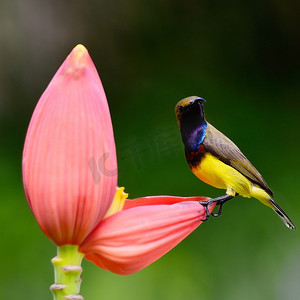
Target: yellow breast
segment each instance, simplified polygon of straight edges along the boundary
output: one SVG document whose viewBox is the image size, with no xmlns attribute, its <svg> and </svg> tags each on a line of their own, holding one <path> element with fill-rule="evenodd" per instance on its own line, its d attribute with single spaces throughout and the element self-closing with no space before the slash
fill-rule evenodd
<svg viewBox="0 0 300 300">
<path fill-rule="evenodd" d="M 227 194 L 234 196 L 237 193 L 245 197 L 251 197 L 252 184 L 249 179 L 233 168 L 231 166 L 227 165 L 212 155 L 207 153 L 202 159 L 198 166 L 192 168 L 193 173 L 200 179 L 206 183 L 218 188 L 227 190 Z"/>
</svg>

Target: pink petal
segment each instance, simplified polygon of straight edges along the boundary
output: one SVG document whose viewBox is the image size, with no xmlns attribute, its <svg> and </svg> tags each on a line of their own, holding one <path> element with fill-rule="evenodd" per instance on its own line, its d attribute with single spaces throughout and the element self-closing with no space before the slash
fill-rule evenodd
<svg viewBox="0 0 300 300">
<path fill-rule="evenodd" d="M 101 221 L 112 201 L 115 192 L 117 179 L 117 167 L 115 147 L 113 132 L 109 110 L 104 90 L 96 69 L 86 49 L 81 45 L 77 45 L 61 66 L 36 105 L 28 130 L 25 142 L 23 156 L 23 177 L 24 187 L 28 203 L 37 221 L 44 232 L 56 245 L 71 244 L 79 244 L 94 228 Z"/>
<path fill-rule="evenodd" d="M 170 205 L 152 205 L 140 206 L 124 210 L 109 217 L 101 222 L 91 234 L 87 238 L 80 247 L 79 251 L 86 254 L 86 258 L 100 267 L 115 273 L 124 275 L 134 273 L 144 268 L 162 256 L 174 247 L 196 228 L 200 225 L 205 217 L 205 212 L 204 207 L 197 202 L 193 201 L 186 201 Z M 209 212 L 213 209 L 214 205 L 210 205 Z"/>
</svg>

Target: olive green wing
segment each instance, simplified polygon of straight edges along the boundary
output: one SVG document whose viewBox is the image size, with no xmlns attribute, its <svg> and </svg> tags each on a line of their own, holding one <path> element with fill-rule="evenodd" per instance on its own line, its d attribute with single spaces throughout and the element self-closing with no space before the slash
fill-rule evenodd
<svg viewBox="0 0 300 300">
<path fill-rule="evenodd" d="M 207 123 L 207 127 L 206 134 L 203 144 L 208 152 L 220 159 L 224 163 L 231 166 L 253 182 L 260 186 L 263 189 L 270 195 L 273 196 L 273 193 L 261 175 L 235 144 L 228 138 L 214 127 L 211 124 Z"/>
</svg>

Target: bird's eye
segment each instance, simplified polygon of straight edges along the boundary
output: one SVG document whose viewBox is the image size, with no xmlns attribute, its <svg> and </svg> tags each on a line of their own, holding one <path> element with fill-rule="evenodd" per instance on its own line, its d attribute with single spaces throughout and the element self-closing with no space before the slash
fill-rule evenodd
<svg viewBox="0 0 300 300">
<path fill-rule="evenodd" d="M 181 114 L 183 111 L 183 106 L 182 105 L 178 105 L 178 110 Z"/>
</svg>

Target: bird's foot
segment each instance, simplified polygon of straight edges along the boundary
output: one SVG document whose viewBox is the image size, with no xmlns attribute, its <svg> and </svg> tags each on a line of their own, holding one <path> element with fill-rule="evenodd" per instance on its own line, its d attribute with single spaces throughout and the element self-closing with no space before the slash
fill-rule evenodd
<svg viewBox="0 0 300 300">
<path fill-rule="evenodd" d="M 225 203 L 235 197 L 230 195 L 225 195 L 215 198 L 211 199 L 207 201 L 199 201 L 199 202 L 203 207 L 204 205 L 206 215 L 202 222 L 207 221 L 210 215 L 208 208 L 209 205 L 213 203 L 217 203 L 215 204 L 219 206 L 217 213 L 212 213 L 210 214 L 214 217 L 219 217 L 222 213 L 222 208 Z"/>
</svg>

